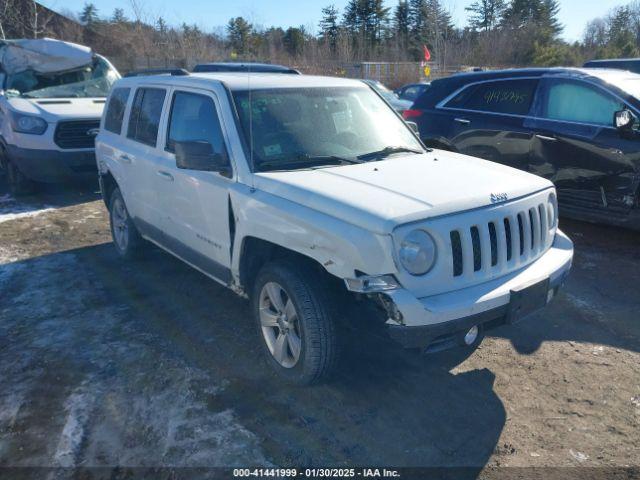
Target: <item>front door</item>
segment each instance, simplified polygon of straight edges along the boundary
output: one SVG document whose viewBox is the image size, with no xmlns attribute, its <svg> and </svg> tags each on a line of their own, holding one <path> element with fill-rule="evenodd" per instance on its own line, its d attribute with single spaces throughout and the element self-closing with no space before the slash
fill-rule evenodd
<svg viewBox="0 0 640 480">
<path fill-rule="evenodd" d="M 164 134 L 162 160 L 158 162 L 156 176 L 159 193 L 162 197 L 166 216 L 164 231 L 168 248 L 187 261 L 219 280 L 228 281 L 230 277 L 231 240 L 229 222 L 229 186 L 233 180 L 216 172 L 181 169 L 177 167 L 175 157 L 175 142 L 205 141 L 211 144 L 216 153 L 227 151 L 223 125 L 218 114 L 219 106 L 216 96 L 212 92 L 195 89 L 175 89 L 171 96 L 171 104 Z"/>
<path fill-rule="evenodd" d="M 560 203 L 566 207 L 579 207 L 593 209 L 603 209 L 624 214 L 631 208 L 640 180 L 640 137 L 635 131 L 625 134 L 618 131 L 613 125 L 614 112 L 625 108 L 625 102 L 614 94 L 596 85 L 577 79 L 549 78 L 543 80 L 535 118 L 529 123 L 535 134 L 532 144 L 531 157 L 531 171 L 550 179 L 556 184 Z"/>
</svg>

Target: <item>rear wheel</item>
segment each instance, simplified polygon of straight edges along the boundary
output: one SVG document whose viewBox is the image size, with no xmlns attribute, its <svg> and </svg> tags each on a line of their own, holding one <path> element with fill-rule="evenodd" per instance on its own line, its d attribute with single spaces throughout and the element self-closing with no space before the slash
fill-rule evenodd
<svg viewBox="0 0 640 480">
<path fill-rule="evenodd" d="M 139 254 L 142 249 L 144 241 L 130 217 L 120 190 L 116 187 L 112 193 L 109 205 L 110 221 L 111 231 L 114 244 L 119 255 L 124 258 L 129 259 L 133 258 Z"/>
<path fill-rule="evenodd" d="M 320 276 L 304 265 L 298 265 L 293 262 L 272 262 L 262 268 L 256 280 L 252 297 L 252 306 L 259 336 L 268 363 L 279 376 L 290 383 L 301 385 L 315 383 L 329 376 L 337 360 L 337 342 L 336 331 L 330 308 L 329 298 Z"/>
</svg>

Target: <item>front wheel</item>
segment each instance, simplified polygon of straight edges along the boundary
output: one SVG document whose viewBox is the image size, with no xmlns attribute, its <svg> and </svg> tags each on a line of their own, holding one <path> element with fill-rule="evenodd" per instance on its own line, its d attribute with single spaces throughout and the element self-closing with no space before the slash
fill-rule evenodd
<svg viewBox="0 0 640 480">
<path fill-rule="evenodd" d="M 138 255 L 142 248 L 143 240 L 130 217 L 120 190 L 117 187 L 112 193 L 109 205 L 110 223 L 111 231 L 114 244 L 119 255 L 124 258 L 130 259 Z"/>
<path fill-rule="evenodd" d="M 263 266 L 255 282 L 252 298 L 252 307 L 259 335 L 267 361 L 280 377 L 293 384 L 304 385 L 315 383 L 327 377 L 331 372 L 337 360 L 337 345 L 336 330 L 329 306 L 330 298 L 319 275 L 304 265 L 297 265 L 293 262 L 274 262 Z"/>
<path fill-rule="evenodd" d="M 11 160 L 7 159 L 6 161 L 7 181 L 10 193 L 17 196 L 20 195 L 27 195 L 35 192 L 36 188 L 36 184 L 25 176 Z"/>
</svg>

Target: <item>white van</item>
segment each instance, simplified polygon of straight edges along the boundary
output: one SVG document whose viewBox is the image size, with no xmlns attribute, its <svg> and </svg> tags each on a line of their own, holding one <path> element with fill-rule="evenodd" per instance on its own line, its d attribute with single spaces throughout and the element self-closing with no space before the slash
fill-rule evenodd
<svg viewBox="0 0 640 480">
<path fill-rule="evenodd" d="M 94 53 L 87 47 L 51 39 L 13 40 L 0 42 L 0 165 L 6 172 L 10 189 L 15 194 L 29 193 L 34 190 L 37 182 L 59 182 L 81 177 L 90 178 L 96 174 L 94 142 L 105 101 L 113 83 L 120 77 L 115 68 L 104 58 Z"/>
</svg>

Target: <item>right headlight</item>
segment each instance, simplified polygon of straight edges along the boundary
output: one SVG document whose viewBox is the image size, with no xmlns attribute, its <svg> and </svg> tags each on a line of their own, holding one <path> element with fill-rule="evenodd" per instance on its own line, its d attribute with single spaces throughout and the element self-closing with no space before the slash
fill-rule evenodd
<svg viewBox="0 0 640 480">
<path fill-rule="evenodd" d="M 417 229 L 408 233 L 401 241 L 398 254 L 400 262 L 405 269 L 414 276 L 426 274 L 433 266 L 436 258 L 436 246 L 433 237 L 423 230 Z"/>
<path fill-rule="evenodd" d="M 16 132 L 21 133 L 39 135 L 43 134 L 47 128 L 47 122 L 41 118 L 36 116 L 22 114 L 14 112 L 11 112 L 10 117 L 12 129 Z"/>
</svg>

